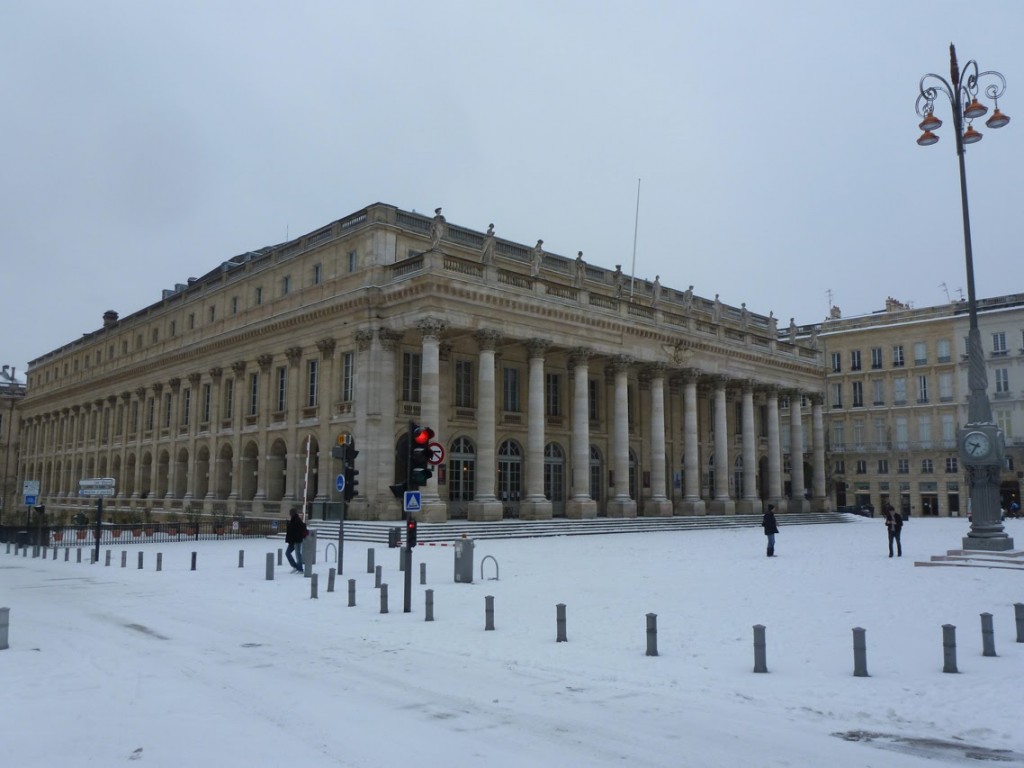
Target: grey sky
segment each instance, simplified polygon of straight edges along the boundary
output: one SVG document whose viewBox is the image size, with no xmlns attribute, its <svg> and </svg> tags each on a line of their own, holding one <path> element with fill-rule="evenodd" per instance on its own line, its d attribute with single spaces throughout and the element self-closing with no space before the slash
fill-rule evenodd
<svg viewBox="0 0 1024 768">
<path fill-rule="evenodd" d="M 580 249 L 589 263 L 631 271 L 638 177 L 641 181 L 636 275 L 698 294 L 805 324 L 828 314 L 828 289 L 846 317 L 880 309 L 887 295 L 925 307 L 966 292 L 957 169 L 948 103 L 939 104 L 940 144 L 920 149 L 914 105 L 919 78 L 928 71 L 948 77 L 948 44 L 1009 80 L 1002 108 L 1014 121 L 970 148 L 967 163 L 979 297 L 1019 291 L 1015 246 L 1024 127 L 1024 2 L 987 0 L 971 5 L 933 0 L 830 2 L 696 0 L 689 2 L 278 2 L 179 0 L 175 2 L 11 0 L 0 5 L 0 144 L 4 182 L 0 188 L 0 229 L 5 254 L 0 296 L 7 321 L 0 357 L 23 373 L 28 361 L 98 327 L 107 308 L 127 315 L 159 299 L 161 290 L 205 272 L 232 255 L 297 236 L 377 201 L 427 213 L 441 205 L 449 222 L 482 230 L 493 221 L 499 236 L 572 257 Z"/>
</svg>

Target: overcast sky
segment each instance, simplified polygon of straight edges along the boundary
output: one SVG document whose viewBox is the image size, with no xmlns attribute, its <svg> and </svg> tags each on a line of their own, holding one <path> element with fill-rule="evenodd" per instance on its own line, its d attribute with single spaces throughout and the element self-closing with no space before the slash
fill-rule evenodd
<svg viewBox="0 0 1024 768">
<path fill-rule="evenodd" d="M 2 361 L 24 371 L 28 361 L 99 327 L 105 309 L 128 315 L 158 300 L 161 290 L 204 273 L 231 256 L 305 233 L 378 201 L 425 213 L 441 205 L 448 221 L 531 245 L 541 237 L 548 251 L 631 272 L 639 184 L 636 275 L 708 297 L 802 323 L 820 321 L 834 302 L 847 317 L 880 309 L 887 295 L 924 307 L 966 294 L 959 186 L 949 104 L 939 103 L 940 144 L 920 149 L 914 102 L 922 74 L 949 74 L 948 43 L 955 42 L 962 65 L 972 58 L 1009 80 L 1002 107 L 1015 121 L 976 144 L 967 156 L 978 296 L 1017 292 L 1019 174 L 1024 147 L 1024 2 L 988 0 L 971 5 L 935 0 L 828 2 L 696 0 L 674 2 L 522 1 L 357 2 L 180 0 L 174 2 L 11 0 L 0 5 L 0 154 L 0 230 L 5 254 L 0 295 L 6 317 Z"/>
</svg>

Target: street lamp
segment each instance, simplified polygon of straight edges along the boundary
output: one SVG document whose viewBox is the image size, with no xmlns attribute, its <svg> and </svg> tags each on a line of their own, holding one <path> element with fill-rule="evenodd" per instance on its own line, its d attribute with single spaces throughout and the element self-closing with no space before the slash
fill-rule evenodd
<svg viewBox="0 0 1024 768">
<path fill-rule="evenodd" d="M 987 376 L 978 322 L 964 156 L 964 146 L 981 140 L 982 134 L 973 127 L 973 121 L 985 115 L 989 109 L 978 100 L 980 80 L 988 80 L 983 94 L 994 102 L 995 109 L 985 124 L 992 129 L 1004 127 L 1011 120 L 998 109 L 998 99 L 1005 92 L 1006 82 L 1002 74 L 994 71 L 979 72 L 977 62 L 972 59 L 960 70 L 957 61 L 955 47 L 950 44 L 950 82 L 932 72 L 921 77 L 915 109 L 922 120 L 919 126 L 923 132 L 917 142 L 920 146 L 931 146 L 940 140 L 934 132 L 943 124 L 934 114 L 935 100 L 943 93 L 951 104 L 959 169 L 968 293 L 969 324 L 968 347 L 968 381 L 969 391 L 967 423 L 959 430 L 958 442 L 960 458 L 967 471 L 971 509 L 970 531 L 963 539 L 963 549 L 998 551 L 1013 550 L 1013 541 L 1004 531 L 1000 515 L 999 480 L 1004 458 L 1004 435 L 994 422 L 987 392 Z"/>
</svg>

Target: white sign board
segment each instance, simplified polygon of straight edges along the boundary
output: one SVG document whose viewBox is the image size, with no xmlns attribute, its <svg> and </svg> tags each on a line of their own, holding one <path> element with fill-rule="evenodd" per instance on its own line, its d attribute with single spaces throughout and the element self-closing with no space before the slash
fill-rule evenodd
<svg viewBox="0 0 1024 768">
<path fill-rule="evenodd" d="M 40 480 L 23 480 L 23 487 L 22 496 L 39 496 L 40 492 Z"/>
<path fill-rule="evenodd" d="M 87 478 L 79 480 L 79 495 L 91 497 L 109 497 L 115 495 L 115 484 L 116 482 L 114 478 Z"/>
</svg>

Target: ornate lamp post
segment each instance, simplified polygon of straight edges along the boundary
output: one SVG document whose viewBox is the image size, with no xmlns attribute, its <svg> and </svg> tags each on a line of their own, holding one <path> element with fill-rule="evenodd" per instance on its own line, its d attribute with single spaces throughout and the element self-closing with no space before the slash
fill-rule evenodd
<svg viewBox="0 0 1024 768">
<path fill-rule="evenodd" d="M 972 248 L 964 160 L 965 146 L 981 140 L 982 134 L 973 127 L 973 121 L 985 115 L 989 109 L 977 99 L 980 81 L 988 80 L 983 94 L 994 102 L 995 110 L 986 122 L 988 128 L 996 129 L 1005 126 L 1011 120 L 998 109 L 998 99 L 1005 92 L 1006 82 L 1002 74 L 994 71 L 979 72 L 977 63 L 972 58 L 961 71 L 958 65 L 955 48 L 950 44 L 950 82 L 932 72 L 921 77 L 916 105 L 917 114 L 923 118 L 919 126 L 923 132 L 917 143 L 922 146 L 934 145 L 940 138 L 933 132 L 943 124 L 934 114 L 935 101 L 942 93 L 951 104 L 959 168 L 969 308 L 968 377 L 969 394 L 967 423 L 960 429 L 958 439 L 960 458 L 967 471 L 972 516 L 970 531 L 963 539 L 963 549 L 1002 551 L 1013 549 L 1013 541 L 1004 531 L 1001 520 L 999 497 L 999 480 L 1004 458 L 1004 435 L 993 421 L 987 390 L 987 377 L 977 315 Z"/>
</svg>

